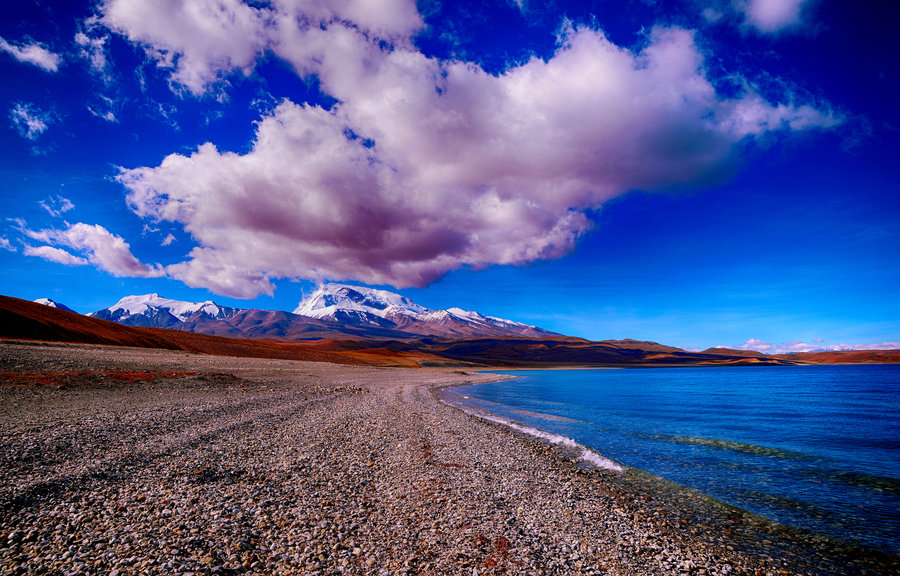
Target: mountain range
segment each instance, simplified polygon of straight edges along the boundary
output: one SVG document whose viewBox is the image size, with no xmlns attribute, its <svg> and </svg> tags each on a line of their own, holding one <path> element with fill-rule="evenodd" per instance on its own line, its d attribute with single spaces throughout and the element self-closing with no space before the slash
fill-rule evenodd
<svg viewBox="0 0 900 576">
<path fill-rule="evenodd" d="M 231 338 L 171 329 L 126 325 L 68 311 L 61 307 L 0 296 L 0 339 L 7 339 L 169 349 L 205 354 L 403 367 L 446 366 L 471 367 L 684 366 L 710 365 L 733 366 L 854 363 L 900 363 L 900 350 L 887 350 L 793 354 L 772 356 L 757 352 L 716 348 L 698 353 L 652 342 L 629 340 L 611 340 L 595 342 L 565 336 L 437 338 L 428 336 L 413 337 L 407 332 L 405 338 L 350 338 L 345 334 L 335 339 L 274 339 Z M 206 303 L 196 303 L 197 308 L 175 306 L 174 313 L 189 319 L 198 314 L 228 316 L 228 311 L 220 307 L 215 310 Z M 139 316 L 165 318 L 158 304 L 148 303 L 146 311 L 137 306 L 130 308 L 135 314 L 123 310 L 118 317 L 134 316 L 133 321 L 142 321 Z M 311 324 L 331 322 L 329 304 L 319 308 L 322 319 L 279 313 L 308 319 Z M 245 310 L 228 317 L 210 322 L 234 322 Z M 251 326 L 254 314 L 244 314 L 245 321 Z M 386 306 L 380 309 L 385 316 L 390 316 Z M 254 311 L 264 317 L 271 312 Z M 428 313 L 412 310 L 417 315 Z"/>
<path fill-rule="evenodd" d="M 235 338 L 302 340 L 329 338 L 360 338 L 405 339 L 427 336 L 445 338 L 494 337 L 519 337 L 540 338 L 560 335 L 537 327 L 461 309 L 432 310 L 419 305 L 401 295 L 388 291 L 333 283 L 324 285 L 301 302 L 293 312 L 233 308 L 219 305 L 212 301 L 188 302 L 168 299 L 156 294 L 128 296 L 107 308 L 86 315 L 131 326 L 163 328 Z M 42 298 L 40 303 L 61 307 L 56 303 L 50 304 Z"/>
</svg>

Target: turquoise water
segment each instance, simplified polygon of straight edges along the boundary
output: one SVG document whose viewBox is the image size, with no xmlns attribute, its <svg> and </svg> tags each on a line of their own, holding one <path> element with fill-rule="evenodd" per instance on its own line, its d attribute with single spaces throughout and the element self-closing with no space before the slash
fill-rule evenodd
<svg viewBox="0 0 900 576">
<path fill-rule="evenodd" d="M 900 365 L 865 365 L 861 366 L 827 366 L 524 371 L 507 371 L 522 378 L 496 383 L 474 385 L 448 390 L 447 401 L 461 403 L 546 431 L 567 436 L 624 465 L 642 469 L 782 523 L 821 532 L 893 554 L 900 553 Z"/>
</svg>

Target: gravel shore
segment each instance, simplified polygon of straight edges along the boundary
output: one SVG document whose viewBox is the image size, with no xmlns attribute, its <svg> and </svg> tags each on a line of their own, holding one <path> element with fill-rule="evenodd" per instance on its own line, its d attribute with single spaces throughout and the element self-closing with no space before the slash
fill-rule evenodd
<svg viewBox="0 0 900 576">
<path fill-rule="evenodd" d="M 667 574 L 897 574 L 897 558 L 840 546 L 823 538 L 788 530 L 637 471 L 613 472 L 588 469 L 571 461 L 566 453 L 440 403 L 435 395 L 439 387 L 497 378 L 455 370 L 363 368 L 317 363 L 229 358 L 140 349 L 0 342 L 0 574 L 390 574 Z"/>
</svg>

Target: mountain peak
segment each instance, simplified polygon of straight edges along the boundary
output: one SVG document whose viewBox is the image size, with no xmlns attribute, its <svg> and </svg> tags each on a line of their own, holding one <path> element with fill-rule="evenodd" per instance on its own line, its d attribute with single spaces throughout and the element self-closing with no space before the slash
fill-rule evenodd
<svg viewBox="0 0 900 576">
<path fill-rule="evenodd" d="M 397 315 L 415 316 L 430 311 L 399 294 L 384 290 L 334 283 L 329 283 L 320 287 L 311 295 L 302 301 L 294 311 L 295 314 L 317 318 L 323 318 L 334 317 L 336 313 L 349 312 L 370 314 L 380 318 L 386 318 Z"/>
<path fill-rule="evenodd" d="M 75 311 L 63 304 L 48 298 L 37 298 L 33 302 L 62 310 L 67 311 L 73 312 Z"/>
<path fill-rule="evenodd" d="M 91 316 L 107 319 L 113 319 L 120 322 L 128 318 L 139 316 L 149 317 L 161 314 L 168 314 L 178 321 L 183 322 L 196 313 L 201 312 L 213 318 L 223 318 L 231 316 L 240 310 L 221 306 L 210 300 L 202 302 L 191 302 L 162 298 L 157 292 L 143 295 L 132 295 L 124 297 L 108 308 L 91 314 Z"/>
<path fill-rule="evenodd" d="M 432 310 L 417 304 L 402 295 L 390 291 L 335 283 L 321 286 L 294 309 L 294 314 L 325 320 L 360 326 L 375 326 L 399 330 L 419 335 L 450 337 L 495 336 L 517 336 L 540 337 L 554 334 L 531 326 L 453 307 L 446 310 Z"/>
</svg>

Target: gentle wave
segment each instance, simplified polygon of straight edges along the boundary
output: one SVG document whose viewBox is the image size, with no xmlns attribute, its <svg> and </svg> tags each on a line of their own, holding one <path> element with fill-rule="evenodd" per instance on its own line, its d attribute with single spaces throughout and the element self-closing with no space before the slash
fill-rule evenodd
<svg viewBox="0 0 900 576">
<path fill-rule="evenodd" d="M 474 410 L 465 406 L 444 401 L 445 404 L 452 406 L 478 418 L 500 424 L 524 434 L 540 439 L 554 445 L 558 445 L 573 450 L 578 454 L 577 459 L 601 469 L 617 472 L 621 472 L 625 469 L 618 464 L 570 438 L 565 436 L 548 432 L 518 423 L 495 415 Z"/>
<path fill-rule="evenodd" d="M 545 420 L 566 423 L 584 423 L 583 421 L 556 415 L 532 411 L 514 409 L 510 411 L 519 415 Z"/>
<path fill-rule="evenodd" d="M 761 456 L 773 458 L 794 459 L 808 459 L 812 457 L 802 453 L 762 446 L 712 438 L 677 436 L 656 434 L 652 435 L 634 435 L 643 438 L 686 444 L 705 446 L 715 448 L 736 451 Z"/>
<path fill-rule="evenodd" d="M 833 479 L 849 486 L 854 487 L 863 487 L 873 489 L 882 492 L 887 492 L 900 494 L 900 479 L 893 478 L 858 472 L 840 472 L 833 477 Z"/>
</svg>

